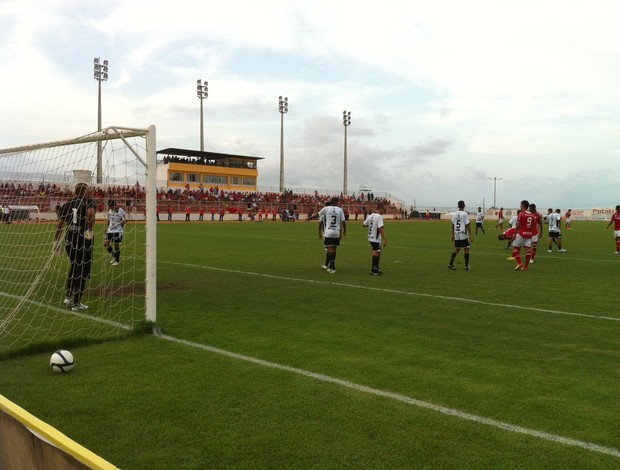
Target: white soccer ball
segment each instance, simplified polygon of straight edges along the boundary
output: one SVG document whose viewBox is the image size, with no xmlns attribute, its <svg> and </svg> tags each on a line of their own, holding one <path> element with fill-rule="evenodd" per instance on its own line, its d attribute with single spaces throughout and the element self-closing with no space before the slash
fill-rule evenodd
<svg viewBox="0 0 620 470">
<path fill-rule="evenodd" d="M 71 352 L 67 350 L 58 350 L 51 355 L 50 362 L 50 366 L 53 372 L 60 373 L 66 373 L 72 370 L 75 364 L 74 358 Z"/>
</svg>

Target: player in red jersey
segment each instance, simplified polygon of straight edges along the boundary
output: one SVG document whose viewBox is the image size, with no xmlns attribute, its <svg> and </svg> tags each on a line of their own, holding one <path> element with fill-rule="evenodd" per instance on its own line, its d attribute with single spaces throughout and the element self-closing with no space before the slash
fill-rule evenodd
<svg viewBox="0 0 620 470">
<path fill-rule="evenodd" d="M 512 240 L 514 237 L 516 232 L 516 228 L 514 227 L 509 229 L 508 229 L 498 235 L 498 240 L 502 241 L 507 240 Z"/>
<path fill-rule="evenodd" d="M 532 254 L 531 251 L 532 239 L 536 226 L 537 221 L 535 216 L 529 211 L 529 203 L 526 199 L 521 202 L 521 210 L 518 216 L 516 230 L 513 241 L 513 249 L 512 254 L 517 262 L 516 270 L 527 270 L 531 259 Z M 526 250 L 525 263 L 522 263 L 520 254 L 522 250 L 520 249 L 525 246 Z"/>
<path fill-rule="evenodd" d="M 494 230 L 498 228 L 499 227 L 502 231 L 503 229 L 504 215 L 503 211 L 503 207 L 501 207 L 497 215 L 498 219 L 498 221 L 497 225 L 494 226 Z"/>
<path fill-rule="evenodd" d="M 615 255 L 620 255 L 620 205 L 616 205 L 616 213 L 612 214 L 610 222 L 606 228 L 609 228 L 613 223 L 614 227 L 614 234 L 616 245 Z"/>
<path fill-rule="evenodd" d="M 565 215 L 565 228 L 570 231 L 571 227 L 572 210 L 570 209 L 569 208 Z"/>
<path fill-rule="evenodd" d="M 498 240 L 503 241 L 508 240 L 508 245 L 505 249 L 509 249 L 516 232 L 516 227 L 511 227 L 500 234 L 497 236 Z M 515 258 L 511 256 L 506 259 L 511 261 L 515 260 Z"/>
<path fill-rule="evenodd" d="M 529 263 L 533 263 L 536 256 L 537 249 L 539 238 L 542 237 L 543 231 L 543 219 L 540 213 L 538 213 L 536 209 L 536 205 L 532 203 L 529 207 L 529 210 L 536 219 L 534 230 L 532 237 L 531 259 Z"/>
</svg>

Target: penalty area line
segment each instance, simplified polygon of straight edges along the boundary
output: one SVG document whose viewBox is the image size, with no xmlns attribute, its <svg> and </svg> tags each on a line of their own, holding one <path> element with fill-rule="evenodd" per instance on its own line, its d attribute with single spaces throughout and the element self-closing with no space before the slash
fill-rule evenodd
<svg viewBox="0 0 620 470">
<path fill-rule="evenodd" d="M 301 282 L 373 291 L 395 294 L 430 298 L 475 304 L 496 307 L 504 309 L 512 309 L 552 314 L 580 317 L 601 320 L 616 321 L 620 321 L 620 318 L 556 310 L 501 303 L 483 301 L 458 297 L 407 291 L 343 283 L 290 277 L 247 271 L 237 270 L 192 264 L 167 261 L 162 262 L 174 265 L 204 269 L 223 272 L 276 279 L 294 282 Z"/>
<path fill-rule="evenodd" d="M 577 447 L 613 457 L 620 458 L 620 450 L 615 448 L 578 440 L 512 424 L 447 407 L 420 400 L 400 394 L 358 384 L 345 380 L 314 372 L 268 361 L 228 351 L 218 348 L 162 334 L 155 334 L 156 337 L 172 342 L 218 354 L 230 358 L 274 369 L 285 371 L 327 383 L 331 383 L 363 393 L 394 400 L 414 406 L 469 421 L 500 429 L 517 434 L 525 435 L 560 444 Z"/>
</svg>

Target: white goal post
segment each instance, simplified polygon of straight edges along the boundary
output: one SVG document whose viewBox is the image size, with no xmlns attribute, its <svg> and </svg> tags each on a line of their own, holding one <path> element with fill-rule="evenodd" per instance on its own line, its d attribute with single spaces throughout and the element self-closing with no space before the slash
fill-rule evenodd
<svg viewBox="0 0 620 470">
<path fill-rule="evenodd" d="M 0 352 L 36 342 L 53 342 L 66 337 L 104 337 L 110 334 L 101 330 L 128 331 L 142 321 L 156 323 L 157 243 L 156 208 L 157 202 L 156 127 L 136 128 L 112 126 L 101 131 L 70 139 L 0 149 L 0 206 L 21 215 L 0 230 Z M 76 312 L 62 304 L 67 282 L 67 257 L 62 249 L 60 256 L 50 257 L 54 232 L 57 225 L 59 207 L 73 197 L 73 190 L 78 182 L 88 182 L 97 208 L 92 268 L 86 298 L 90 309 Z M 123 258 L 119 265 L 108 262 L 112 253 L 105 244 L 108 204 L 112 200 L 125 211 L 128 219 L 120 250 Z"/>
</svg>

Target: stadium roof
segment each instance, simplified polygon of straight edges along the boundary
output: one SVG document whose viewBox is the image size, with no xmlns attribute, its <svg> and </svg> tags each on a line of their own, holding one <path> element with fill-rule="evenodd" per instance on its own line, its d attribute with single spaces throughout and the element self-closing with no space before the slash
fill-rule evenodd
<svg viewBox="0 0 620 470">
<path fill-rule="evenodd" d="M 242 158 L 248 160 L 257 160 L 264 159 L 264 157 L 257 157 L 240 155 L 211 152 L 174 148 L 168 148 L 155 152 L 159 155 L 177 156 L 190 157 L 194 157 L 215 160 L 220 160 L 227 159 L 232 157 L 237 158 Z"/>
</svg>

